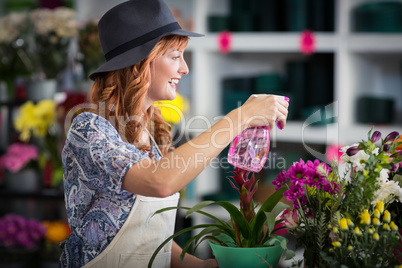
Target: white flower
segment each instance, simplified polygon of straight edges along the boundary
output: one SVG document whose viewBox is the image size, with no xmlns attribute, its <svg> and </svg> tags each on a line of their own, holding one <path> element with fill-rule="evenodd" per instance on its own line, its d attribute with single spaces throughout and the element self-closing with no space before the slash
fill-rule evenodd
<svg viewBox="0 0 402 268">
<path fill-rule="evenodd" d="M 375 205 L 377 201 L 382 201 L 385 203 L 391 203 L 395 201 L 396 200 L 402 202 L 402 190 L 397 181 L 390 180 L 386 179 L 386 181 L 380 184 L 380 189 L 377 190 L 374 194 L 375 198 L 372 202 L 372 205 Z"/>
<path fill-rule="evenodd" d="M 8 15 L 4 17 L 0 18 L 0 43 L 4 43 L 8 44 L 12 42 L 19 37 L 23 28 L 26 27 L 27 23 L 26 25 L 27 13 L 25 12 L 13 12 Z"/>
<path fill-rule="evenodd" d="M 40 35 L 45 36 L 51 33 L 55 33 L 58 37 L 62 38 L 66 37 L 70 38 L 75 36 L 78 32 L 78 25 L 76 21 L 76 15 L 75 11 L 69 8 L 64 7 L 60 7 L 53 10 L 42 8 L 34 10 L 30 13 L 31 20 L 33 24 L 36 33 Z"/>
<path fill-rule="evenodd" d="M 380 172 L 378 180 L 379 183 L 382 184 L 387 183 L 389 181 L 388 178 L 389 170 L 387 169 L 382 169 Z"/>
<path fill-rule="evenodd" d="M 344 162 L 348 163 L 352 163 L 353 167 L 356 167 L 356 173 L 357 171 L 361 171 L 364 169 L 365 165 L 362 161 L 364 162 L 368 160 L 370 156 L 363 151 L 365 150 L 359 150 L 356 154 L 352 156 L 347 156 L 346 152 L 350 147 L 354 147 L 359 145 L 360 144 L 356 143 L 350 146 L 345 146 L 341 148 L 341 152 L 343 152 L 341 159 Z M 374 154 L 372 155 L 378 155 L 379 151 L 379 148 L 375 148 L 372 153 Z"/>
</svg>

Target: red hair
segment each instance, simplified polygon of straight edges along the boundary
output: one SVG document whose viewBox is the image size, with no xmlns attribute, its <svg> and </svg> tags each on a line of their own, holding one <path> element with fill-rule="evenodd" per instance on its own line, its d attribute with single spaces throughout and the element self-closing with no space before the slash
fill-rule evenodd
<svg viewBox="0 0 402 268">
<path fill-rule="evenodd" d="M 111 123 L 125 141 L 135 145 L 139 149 L 143 151 L 150 151 L 150 145 L 140 143 L 141 134 L 144 128 L 149 128 L 162 153 L 166 154 L 171 147 L 172 139 L 171 132 L 171 127 L 161 116 L 160 109 L 151 105 L 147 111 L 143 111 L 143 102 L 148 90 L 151 80 L 151 74 L 150 67 L 155 58 L 166 53 L 169 48 L 184 50 L 188 43 L 188 36 L 169 35 L 162 38 L 144 60 L 132 66 L 103 74 L 96 77 L 91 89 L 90 99 L 92 104 L 95 104 L 97 108 L 91 111 L 103 117 Z"/>
</svg>

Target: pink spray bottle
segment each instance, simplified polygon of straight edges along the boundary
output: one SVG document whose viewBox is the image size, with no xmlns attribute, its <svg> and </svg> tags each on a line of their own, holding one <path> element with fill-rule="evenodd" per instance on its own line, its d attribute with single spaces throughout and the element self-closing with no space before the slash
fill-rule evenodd
<svg viewBox="0 0 402 268">
<path fill-rule="evenodd" d="M 245 129 L 244 131 L 234 138 L 229 148 L 228 157 L 228 162 L 234 166 L 253 172 L 259 172 L 263 167 L 266 161 L 269 152 L 270 146 L 270 132 L 267 126 L 258 126 Z M 289 98 L 281 96 L 276 96 L 284 99 L 289 102 Z M 279 120 L 275 123 L 279 124 Z"/>
</svg>

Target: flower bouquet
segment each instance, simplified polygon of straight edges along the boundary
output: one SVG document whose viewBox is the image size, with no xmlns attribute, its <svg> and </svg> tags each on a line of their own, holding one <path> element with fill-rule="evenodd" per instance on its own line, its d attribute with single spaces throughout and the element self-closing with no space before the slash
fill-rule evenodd
<svg viewBox="0 0 402 268">
<path fill-rule="evenodd" d="M 342 148 L 341 164 L 333 163 L 331 167 L 317 160 L 305 162 L 301 160 L 290 166 L 288 170 L 281 172 L 273 182 L 277 189 L 282 186 L 287 188 L 283 195 L 293 203 L 293 209 L 285 210 L 280 217 L 290 233 L 296 236 L 297 246 L 304 246 L 304 267 L 392 267 L 400 262 L 394 249 L 402 246 L 401 237 L 398 231 L 398 227 L 387 208 L 391 203 L 402 202 L 402 191 L 398 181 L 398 173 L 402 159 L 402 152 L 396 149 L 399 143 L 393 141 L 400 135 L 394 131 L 381 140 L 381 132 L 375 131 L 372 136 L 370 131 L 368 135 L 368 140 Z M 395 215 L 395 219 L 400 219 L 401 215 Z M 302 265 L 300 260 L 296 265 Z"/>
<path fill-rule="evenodd" d="M 7 214 L 0 219 L 0 260 L 4 262 L 13 262 L 28 261 L 37 250 L 45 234 L 45 227 L 39 222 L 33 219 L 27 219 L 21 216 L 14 214 Z"/>
<path fill-rule="evenodd" d="M 284 251 L 287 247 L 287 240 L 277 235 L 277 232 L 284 228 L 278 225 L 282 220 L 276 220 L 277 214 L 283 210 L 286 205 L 279 202 L 283 193 L 286 189 L 282 188 L 277 191 L 255 210 L 258 206 L 254 204 L 253 195 L 257 191 L 258 183 L 255 179 L 254 174 L 237 167 L 229 179 L 231 184 L 239 193 L 240 205 L 240 209 L 231 203 L 224 201 L 204 201 L 199 203 L 191 208 L 187 207 L 170 207 L 159 210 L 154 214 L 162 213 L 169 210 L 182 209 L 187 210 L 187 217 L 196 212 L 212 219 L 215 223 L 195 225 L 184 229 L 174 234 L 165 240 L 157 249 L 153 255 L 149 263 L 150 268 L 158 252 L 172 239 L 184 233 L 199 229 L 202 229 L 198 234 L 189 239 L 183 247 L 181 258 L 183 259 L 190 246 L 194 243 L 194 252 L 202 241 L 207 240 L 219 245 L 240 249 L 279 247 L 281 253 L 273 258 L 275 263 L 269 263 L 268 259 L 274 257 L 267 254 L 261 255 L 257 255 L 253 250 L 252 254 L 254 258 L 253 262 L 248 264 L 249 267 L 256 267 L 269 265 L 276 266 Z M 212 205 L 218 205 L 228 212 L 231 220 L 225 221 L 201 209 Z M 222 267 L 225 267 L 221 263 L 225 262 L 217 258 L 218 264 Z M 288 256 L 292 258 L 292 251 L 287 251 Z"/>
<path fill-rule="evenodd" d="M 16 130 L 20 132 L 20 139 L 26 142 L 31 140 L 39 146 L 40 150 L 40 163 L 45 172 L 44 176 L 51 176 L 51 178 L 45 178 L 45 184 L 52 184 L 46 186 L 57 186 L 62 180 L 62 168 L 59 144 L 59 139 L 60 135 L 56 119 L 56 106 L 54 100 L 43 100 L 34 105 L 30 100 L 20 107 L 19 115 L 15 118 L 14 125 Z"/>
<path fill-rule="evenodd" d="M 4 81 L 7 85 L 8 93 L 11 98 L 14 94 L 14 81 L 18 76 L 29 74 L 33 69 L 33 64 L 28 52 L 28 45 L 26 35 L 28 27 L 28 14 L 25 12 L 13 12 L 1 18 L 0 19 L 0 80 Z"/>
<path fill-rule="evenodd" d="M 13 192 L 35 192 L 39 190 L 41 186 L 41 181 L 38 173 L 39 165 L 38 160 L 39 156 L 37 147 L 33 145 L 21 143 L 14 143 L 9 146 L 5 154 L 0 157 L 0 170 L 4 170 L 4 184 L 6 189 Z"/>
<path fill-rule="evenodd" d="M 15 173 L 20 171 L 25 168 L 32 167 L 36 167 L 37 162 L 38 158 L 38 150 L 36 146 L 28 144 L 20 143 L 14 143 L 8 147 L 6 153 L 0 157 L 0 167 L 10 172 Z"/>
<path fill-rule="evenodd" d="M 33 33 L 35 42 L 34 53 L 37 57 L 37 64 L 41 67 L 39 71 L 43 73 L 47 79 L 52 79 L 57 78 L 58 74 L 67 67 L 68 59 L 68 52 L 71 40 L 78 34 L 78 28 L 76 20 L 76 14 L 74 10 L 66 7 L 59 7 L 52 10 L 43 8 L 33 10 L 30 14 L 30 20 L 33 26 Z"/>
</svg>

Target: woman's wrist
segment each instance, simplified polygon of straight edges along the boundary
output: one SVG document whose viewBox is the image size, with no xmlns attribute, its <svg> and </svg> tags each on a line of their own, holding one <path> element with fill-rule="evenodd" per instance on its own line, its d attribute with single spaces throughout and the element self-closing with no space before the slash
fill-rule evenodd
<svg viewBox="0 0 402 268">
<path fill-rule="evenodd" d="M 231 128 L 233 131 L 234 136 L 236 136 L 242 132 L 243 130 L 247 128 L 246 123 L 246 121 L 241 111 L 241 107 L 238 108 L 233 110 L 226 115 L 227 119 L 231 125 Z"/>
</svg>

